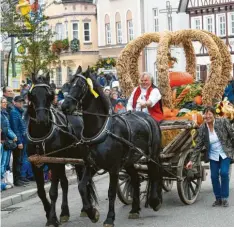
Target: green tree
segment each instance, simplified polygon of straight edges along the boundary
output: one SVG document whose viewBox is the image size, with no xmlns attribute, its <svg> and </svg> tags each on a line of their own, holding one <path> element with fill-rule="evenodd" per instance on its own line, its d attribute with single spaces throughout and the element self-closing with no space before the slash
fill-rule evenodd
<svg viewBox="0 0 234 228">
<path fill-rule="evenodd" d="M 58 60 L 58 57 L 51 49 L 52 40 L 54 35 L 48 24 L 48 17 L 44 15 L 45 10 L 49 5 L 42 7 L 29 15 L 23 15 L 18 11 L 16 6 L 18 2 L 10 0 L 2 0 L 1 5 L 1 33 L 7 36 L 14 34 L 17 38 L 19 42 L 24 48 L 26 51 L 22 54 L 21 59 L 22 64 L 27 73 L 31 75 L 32 73 L 37 74 L 41 70 L 46 73 L 49 69 L 50 64 L 54 61 Z"/>
</svg>

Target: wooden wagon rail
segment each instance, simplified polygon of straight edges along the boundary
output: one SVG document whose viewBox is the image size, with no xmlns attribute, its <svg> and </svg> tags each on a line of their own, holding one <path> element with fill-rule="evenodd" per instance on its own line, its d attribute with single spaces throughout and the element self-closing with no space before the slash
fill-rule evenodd
<svg viewBox="0 0 234 228">
<path fill-rule="evenodd" d="M 54 157 L 49 157 L 37 155 L 33 155 L 28 158 L 30 162 L 36 165 L 40 165 L 44 163 L 49 163 L 66 164 L 75 164 L 84 165 L 84 163 L 83 159 L 66 158 Z"/>
<path fill-rule="evenodd" d="M 177 130 L 182 129 L 195 129 L 196 127 L 196 126 L 192 124 L 182 125 L 184 124 L 179 125 L 180 124 L 176 125 L 166 125 L 160 126 L 160 129 L 163 130 L 175 130 L 179 129 Z"/>
</svg>

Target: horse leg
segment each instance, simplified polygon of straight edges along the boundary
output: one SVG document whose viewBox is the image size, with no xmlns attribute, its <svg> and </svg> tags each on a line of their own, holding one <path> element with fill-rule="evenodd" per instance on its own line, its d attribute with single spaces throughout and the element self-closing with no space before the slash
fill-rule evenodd
<svg viewBox="0 0 234 228">
<path fill-rule="evenodd" d="M 108 193 L 109 203 L 109 209 L 106 220 L 105 221 L 103 225 L 106 227 L 112 227 L 114 226 L 115 214 L 115 210 L 114 205 L 115 207 L 115 202 L 117 190 L 118 176 L 118 172 L 109 172 L 110 180 Z"/>
<path fill-rule="evenodd" d="M 80 182 L 82 179 L 82 178 L 84 171 L 84 167 L 79 165 L 75 165 L 75 168 L 77 176 L 77 182 L 80 183 Z M 80 217 L 87 217 L 87 213 L 84 211 L 84 207 L 82 207 L 80 215 Z"/>
<path fill-rule="evenodd" d="M 92 172 L 93 170 L 89 167 L 86 166 L 84 170 L 84 173 L 81 181 L 78 186 L 79 191 L 82 199 L 83 205 L 83 209 L 82 207 L 83 213 L 84 211 L 93 223 L 94 223 L 98 222 L 100 215 L 97 209 L 93 207 L 91 202 L 92 200 L 91 196 L 95 199 L 96 199 L 95 192 L 93 188 L 92 176 Z"/>
<path fill-rule="evenodd" d="M 51 208 L 48 221 L 47 222 L 47 226 L 55 226 L 55 227 L 59 226 L 60 223 L 59 222 L 56 213 L 56 203 L 58 196 L 58 192 L 59 174 L 59 170 L 55 168 L 57 166 L 53 166 L 53 168 L 51 170 L 52 175 L 51 186 L 49 193 L 51 201 Z"/>
<path fill-rule="evenodd" d="M 48 221 L 51 206 L 49 201 L 48 200 L 46 196 L 46 194 L 44 186 L 44 175 L 43 168 L 41 167 L 39 168 L 34 165 L 32 165 L 32 170 L 36 181 L 37 187 L 37 193 L 43 204 L 47 219 Z"/>
<path fill-rule="evenodd" d="M 68 221 L 70 216 L 68 204 L 68 180 L 66 176 L 65 167 L 65 166 L 63 163 L 61 166 L 60 164 L 58 168 L 60 172 L 60 182 L 62 190 L 62 203 L 61 207 L 60 222 L 63 223 L 67 222 Z"/>
<path fill-rule="evenodd" d="M 139 218 L 140 208 L 140 183 L 139 176 L 137 170 L 133 167 L 135 166 L 125 167 L 127 173 L 128 173 L 131 178 L 131 183 L 133 190 L 133 196 L 132 209 L 129 214 L 129 219 L 137 219 Z"/>
<path fill-rule="evenodd" d="M 149 204 L 151 208 L 155 211 L 158 211 L 160 208 L 162 204 L 162 175 L 161 168 L 157 165 L 151 161 L 148 164 L 149 185 L 149 196 L 147 195 L 148 204 Z M 157 162 L 159 163 L 158 160 Z"/>
</svg>

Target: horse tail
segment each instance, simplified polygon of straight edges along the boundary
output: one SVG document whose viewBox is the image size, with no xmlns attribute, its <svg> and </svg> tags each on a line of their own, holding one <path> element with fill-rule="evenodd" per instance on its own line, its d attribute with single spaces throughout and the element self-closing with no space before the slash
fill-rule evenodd
<svg viewBox="0 0 234 228">
<path fill-rule="evenodd" d="M 92 179 L 91 179 L 88 185 L 87 184 L 87 189 L 89 197 L 87 198 L 91 199 L 91 201 L 95 202 L 96 205 L 98 205 L 98 201 L 96 192 L 96 188 L 94 183 Z"/>
</svg>

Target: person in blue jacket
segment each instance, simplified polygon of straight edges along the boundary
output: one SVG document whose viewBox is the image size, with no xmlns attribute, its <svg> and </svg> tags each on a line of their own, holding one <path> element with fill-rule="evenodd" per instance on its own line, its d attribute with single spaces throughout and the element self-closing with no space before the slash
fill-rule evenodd
<svg viewBox="0 0 234 228">
<path fill-rule="evenodd" d="M 10 122 L 12 129 L 16 135 L 17 137 L 17 148 L 14 150 L 13 155 L 13 169 L 14 185 L 19 186 L 21 186 L 27 184 L 33 177 L 32 169 L 31 164 L 28 160 L 26 148 L 27 141 L 26 140 L 26 123 L 23 117 L 24 109 L 23 111 L 24 99 L 20 96 L 16 96 L 14 99 L 14 107 L 11 112 L 10 115 Z"/>
<path fill-rule="evenodd" d="M 4 97 L 2 97 L 1 100 L 1 182 L 4 182 L 4 175 L 9 164 L 10 163 L 11 151 L 6 149 L 4 146 L 4 142 L 5 142 L 8 140 L 18 141 L 17 140 L 16 134 L 11 130 L 9 120 L 9 115 L 7 111 L 7 99 Z"/>
<path fill-rule="evenodd" d="M 234 104 L 234 80 L 231 80 L 225 89 L 224 93 L 223 98 L 226 97 L 227 97 L 229 101 L 233 104 Z"/>
</svg>

